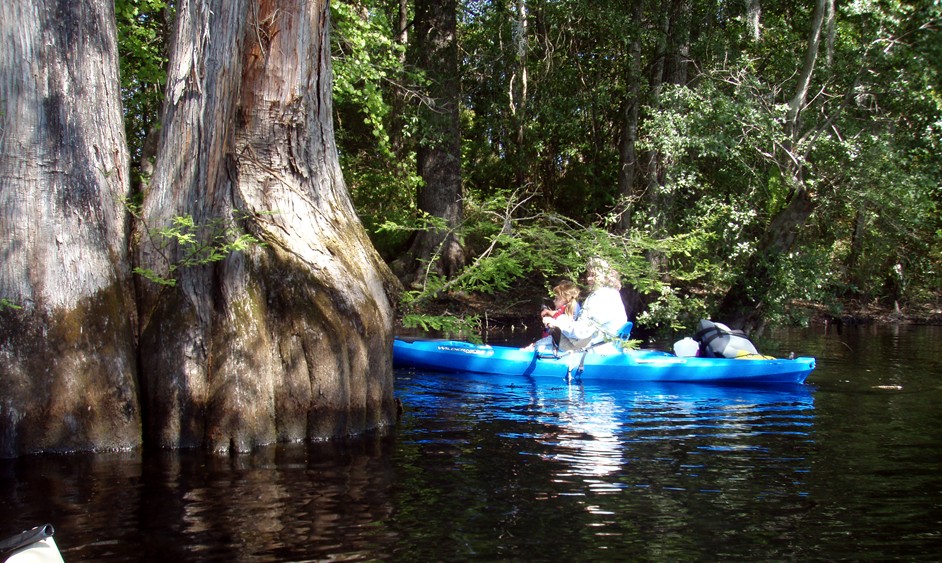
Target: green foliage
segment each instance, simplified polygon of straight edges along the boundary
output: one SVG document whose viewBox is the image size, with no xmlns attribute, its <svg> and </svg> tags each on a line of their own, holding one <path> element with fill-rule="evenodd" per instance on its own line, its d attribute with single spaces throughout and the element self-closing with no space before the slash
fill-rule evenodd
<svg viewBox="0 0 942 563">
<path fill-rule="evenodd" d="M 502 293 L 530 280 L 550 286 L 558 277 L 578 278 L 589 255 L 606 255 L 649 302 L 637 321 L 651 328 L 675 330 L 710 314 L 762 245 L 772 221 L 799 188 L 809 192 L 814 209 L 785 255 L 762 257 L 768 279 L 751 280 L 750 290 L 764 290 L 768 321 L 795 321 L 791 302 L 808 299 L 836 308 L 840 299 L 938 300 L 942 262 L 942 98 L 938 63 L 942 48 L 937 36 L 942 10 L 937 2 L 838 2 L 833 41 L 822 41 L 809 97 L 793 131 L 784 122 L 807 45 L 811 5 L 763 1 L 758 39 L 752 36 L 742 4 L 676 3 L 670 5 L 579 0 L 525 3 L 527 27 L 521 26 L 513 3 L 469 0 L 461 4 L 458 32 L 461 80 L 462 166 L 465 218 L 457 233 L 471 259 L 468 268 L 450 280 L 433 275 L 434 256 L 420 287 L 410 289 L 405 308 L 416 315 L 434 297 L 448 291 Z M 334 5 L 337 130 L 344 172 L 360 215 L 385 257 L 392 258 L 415 229 L 441 228 L 415 207 L 416 104 L 402 103 L 423 79 L 410 73 L 394 34 L 393 3 L 350 0 Z M 639 111 L 633 192 L 622 193 L 619 176 L 628 113 L 633 107 Z M 619 220 L 626 208 L 631 210 L 630 229 Z"/>
<path fill-rule="evenodd" d="M 463 316 L 441 315 L 417 314 L 407 314 L 403 316 L 402 323 L 405 328 L 419 328 L 424 331 L 431 331 L 453 335 L 474 335 L 479 333 L 481 324 L 479 317 L 475 315 Z"/>
<path fill-rule="evenodd" d="M 514 3 L 470 0 L 460 3 L 458 34 L 461 78 L 462 170 L 466 219 L 458 233 L 472 259 L 469 268 L 451 280 L 428 273 L 407 307 L 416 312 L 432 297 L 446 291 L 501 292 L 533 278 L 549 287 L 559 277 L 578 278 L 588 255 L 603 254 L 616 263 L 628 283 L 652 300 L 638 323 L 670 329 L 713 308 L 759 247 L 773 216 L 785 206 L 797 180 L 811 193 L 815 208 L 788 255 L 770 258 L 770 279 L 752 281 L 769 286 L 769 318 L 790 319 L 789 302 L 800 298 L 833 304 L 843 298 L 912 301 L 937 300 L 942 288 L 942 99 L 940 74 L 942 5 L 925 1 L 839 3 L 833 42 L 823 40 L 807 106 L 801 112 L 796 136 L 782 126 L 806 45 L 811 5 L 777 1 L 762 2 L 760 38 L 751 37 L 741 4 L 687 3 L 672 4 L 577 0 L 525 3 L 527 27 L 520 26 Z M 417 209 L 417 124 L 424 78 L 410 67 L 407 46 L 397 42 L 398 3 L 378 0 L 331 1 L 335 135 L 345 180 L 363 223 L 383 257 L 394 259 L 416 229 L 444 228 Z M 173 2 L 166 0 L 115 0 L 126 129 L 132 163 L 139 161 L 147 134 L 155 129 L 163 96 Z M 153 235 L 178 267 L 202 263 L 256 242 L 221 224 L 196 225 L 183 216 Z M 626 119 L 631 108 L 639 108 L 635 193 L 622 193 L 619 178 Z M 626 233 L 618 218 L 630 206 L 632 226 Z"/>
<path fill-rule="evenodd" d="M 7 298 L 0 298 L 0 312 L 11 309 L 22 309 L 22 306 L 19 305 Z"/>
<path fill-rule="evenodd" d="M 384 122 L 391 108 L 384 96 L 383 84 L 389 78 L 394 77 L 400 68 L 398 61 L 404 47 L 395 43 L 390 37 L 391 27 L 380 11 L 372 10 L 359 2 L 335 2 L 330 5 L 333 26 L 332 45 L 334 56 L 334 72 L 333 92 L 337 105 L 349 104 L 356 107 L 376 142 L 375 147 L 387 157 L 392 157 L 389 135 Z"/>
<path fill-rule="evenodd" d="M 168 226 L 148 230 L 148 235 L 153 247 L 163 258 L 166 264 L 166 275 L 161 274 L 152 269 L 135 267 L 133 272 L 156 284 L 172 287 L 176 285 L 177 280 L 175 276 L 179 269 L 206 265 L 226 259 L 231 253 L 244 251 L 253 246 L 266 246 L 253 235 L 241 231 L 233 224 L 220 218 L 215 219 L 203 224 L 197 224 L 191 216 L 179 216 L 173 218 Z M 128 201 L 125 205 L 136 219 L 143 221 L 139 206 Z M 243 212 L 233 211 L 236 221 L 247 218 Z"/>
<path fill-rule="evenodd" d="M 434 268 L 427 268 L 428 273 L 421 286 L 406 293 L 402 305 L 407 317 L 418 315 L 430 326 L 432 321 L 421 312 L 430 301 L 446 292 L 503 293 L 510 291 L 521 281 L 542 277 L 547 294 L 559 279 L 579 280 L 589 258 L 595 256 L 605 257 L 621 274 L 624 281 L 642 294 L 666 294 L 673 290 L 660 280 L 662 273 L 655 270 L 645 255 L 653 250 L 669 256 L 684 251 L 687 241 L 683 238 L 656 241 L 637 235 L 618 235 L 596 225 L 584 225 L 558 214 L 533 211 L 527 207 L 533 195 L 522 197 L 515 192 L 501 192 L 485 200 L 471 204 L 467 211 L 467 218 L 459 233 L 474 257 L 465 269 L 449 280 L 434 274 Z M 435 322 L 448 323 L 453 321 L 449 318 Z M 692 297 L 687 300 L 688 305 L 697 299 Z"/>
<path fill-rule="evenodd" d="M 354 204 L 374 244 L 381 254 L 389 258 L 405 243 L 408 231 L 381 228 L 388 221 L 404 224 L 411 222 L 416 210 L 414 200 L 421 180 L 416 170 L 416 155 L 411 142 L 416 126 L 415 111 L 406 102 L 415 90 L 414 85 L 421 82 L 421 76 L 407 69 L 403 64 L 405 46 L 394 41 L 394 25 L 384 2 L 346 0 L 330 3 L 332 21 L 331 40 L 333 60 L 333 88 L 336 134 L 341 167 Z"/>
<path fill-rule="evenodd" d="M 115 0 L 115 11 L 118 34 L 118 44 L 126 133 L 132 163 L 136 165 L 141 158 L 143 146 L 151 129 L 157 126 L 162 104 L 168 58 L 169 23 L 173 18 L 172 3 L 165 0 Z M 131 172 L 140 174 L 135 167 Z"/>
<path fill-rule="evenodd" d="M 796 299 L 826 302 L 848 294 L 901 298 L 915 287 L 933 286 L 931 260 L 911 259 L 928 255 L 927 242 L 939 225 L 932 194 L 938 187 L 938 159 L 923 157 L 938 148 L 939 134 L 921 116 L 940 116 L 939 105 L 925 102 L 938 94 L 926 94 L 929 82 L 914 73 L 886 92 L 881 74 L 902 64 L 892 52 L 901 49 L 886 26 L 885 15 L 862 11 L 842 30 L 866 37 L 879 36 L 873 43 L 855 43 L 852 35 L 839 36 L 830 71 L 817 87 L 823 92 L 804 113 L 820 112 L 821 122 L 806 120 L 803 134 L 794 141 L 782 126 L 789 87 L 770 80 L 787 80 L 783 68 L 760 67 L 756 53 L 766 53 L 765 47 L 701 72 L 691 85 L 664 87 L 642 126 L 641 146 L 671 163 L 661 183 L 652 187 L 670 207 L 658 209 L 673 236 L 691 234 L 700 242 L 674 259 L 671 269 L 678 281 L 696 282 L 700 291 L 719 297 L 753 254 L 771 219 L 786 203 L 795 185 L 787 170 L 799 170 L 805 188 L 814 192 L 816 210 L 797 242 L 798 251 L 782 257 L 768 257 L 770 278 L 751 281 L 767 290 L 767 319 L 787 320 L 788 303 Z M 910 109 L 922 128 L 919 134 L 912 130 L 913 120 L 894 114 L 904 91 L 919 110 Z M 912 284 L 897 283 L 901 269 Z M 668 318 L 656 309 L 650 315 Z M 779 42 L 788 35 L 778 35 L 772 42 Z"/>
<path fill-rule="evenodd" d="M 699 319 L 709 317 L 708 308 L 703 300 L 689 295 L 685 295 L 677 288 L 664 285 L 660 289 L 655 300 L 649 304 L 645 310 L 637 316 L 637 323 L 661 334 L 675 334 L 695 326 Z"/>
<path fill-rule="evenodd" d="M 528 51 L 521 61 L 516 39 L 520 29 L 512 3 L 471 2 L 459 25 L 462 42 L 462 91 L 465 95 L 463 148 L 466 185 L 485 196 L 509 186 L 528 187 L 537 192 L 545 206 L 570 217 L 581 218 L 604 215 L 617 199 L 618 134 L 622 122 L 626 41 L 632 30 L 624 6 L 615 2 L 568 2 L 526 3 L 529 23 L 525 41 Z M 526 96 L 520 91 L 525 77 L 527 81 Z"/>
</svg>

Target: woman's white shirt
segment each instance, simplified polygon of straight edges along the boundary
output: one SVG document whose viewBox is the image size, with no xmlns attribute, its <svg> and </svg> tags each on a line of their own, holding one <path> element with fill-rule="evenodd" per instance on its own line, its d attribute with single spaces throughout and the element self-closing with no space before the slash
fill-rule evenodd
<svg viewBox="0 0 942 563">
<path fill-rule="evenodd" d="M 627 314 L 622 300 L 619 291 L 610 287 L 600 287 L 594 291 L 586 298 L 578 318 L 574 320 L 570 317 L 556 319 L 551 325 L 559 327 L 563 334 L 574 340 L 579 340 L 595 336 L 600 330 L 610 335 L 614 335 L 627 321 Z"/>
</svg>

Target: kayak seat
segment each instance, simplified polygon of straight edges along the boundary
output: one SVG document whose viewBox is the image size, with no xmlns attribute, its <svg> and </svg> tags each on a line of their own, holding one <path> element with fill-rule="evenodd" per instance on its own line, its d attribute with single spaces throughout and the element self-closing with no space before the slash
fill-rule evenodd
<svg viewBox="0 0 942 563">
<path fill-rule="evenodd" d="M 620 339 L 627 340 L 630 338 L 630 335 L 633 328 L 633 324 L 631 321 L 627 321 L 616 333 L 616 337 Z"/>
</svg>

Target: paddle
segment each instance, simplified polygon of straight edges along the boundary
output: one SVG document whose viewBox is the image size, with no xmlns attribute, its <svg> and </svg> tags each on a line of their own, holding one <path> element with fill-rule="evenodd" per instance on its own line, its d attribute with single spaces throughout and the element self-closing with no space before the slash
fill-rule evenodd
<svg viewBox="0 0 942 563">
<path fill-rule="evenodd" d="M 583 352 L 578 366 L 576 370 L 576 375 L 580 377 L 584 369 L 584 364 L 586 356 L 591 348 L 598 344 L 593 344 L 586 347 Z M 570 365 L 567 370 L 566 379 L 567 383 L 572 380 L 572 368 Z"/>
<path fill-rule="evenodd" d="M 552 339 L 554 353 L 553 355 L 554 359 L 558 359 L 559 355 L 559 349 L 562 337 L 560 328 L 555 326 L 549 328 L 549 332 Z"/>
</svg>

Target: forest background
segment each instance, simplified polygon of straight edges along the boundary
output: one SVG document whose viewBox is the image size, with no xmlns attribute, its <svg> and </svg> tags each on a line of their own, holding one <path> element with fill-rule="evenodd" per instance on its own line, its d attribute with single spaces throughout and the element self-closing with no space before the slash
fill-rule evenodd
<svg viewBox="0 0 942 563">
<path fill-rule="evenodd" d="M 473 311 L 471 296 L 482 296 L 492 316 L 524 310 L 561 278 L 578 279 L 588 255 L 606 255 L 627 281 L 624 294 L 637 324 L 649 330 L 680 331 L 706 316 L 755 331 L 770 323 L 805 323 L 813 310 L 836 317 L 876 306 L 924 320 L 942 319 L 942 173 L 941 4 L 936 0 L 876 1 L 508 0 L 335 0 L 331 3 L 335 128 L 344 180 L 374 245 L 405 284 L 402 302 L 403 323 L 428 329 L 455 330 L 483 322 Z M 134 174 L 146 184 L 163 99 L 172 4 L 162 0 L 116 0 L 126 126 Z"/>
</svg>

